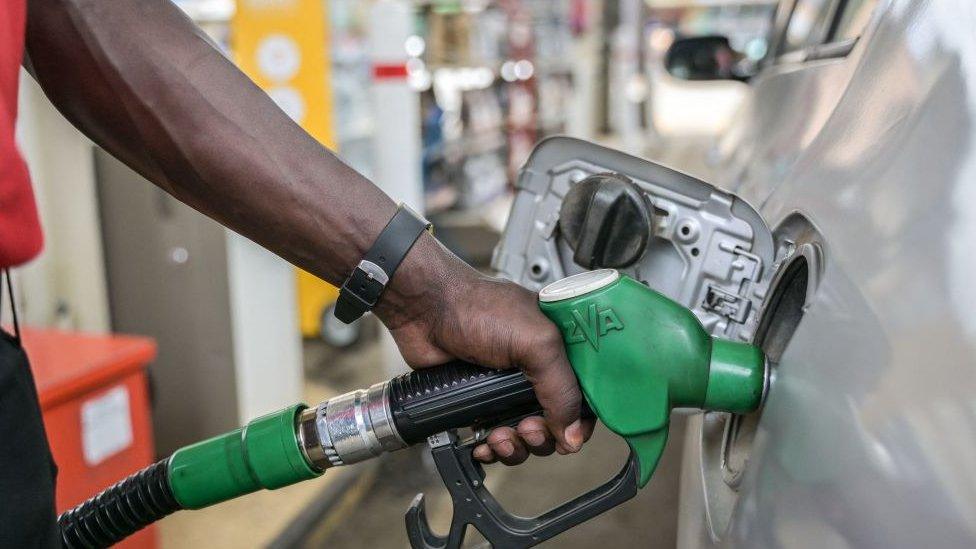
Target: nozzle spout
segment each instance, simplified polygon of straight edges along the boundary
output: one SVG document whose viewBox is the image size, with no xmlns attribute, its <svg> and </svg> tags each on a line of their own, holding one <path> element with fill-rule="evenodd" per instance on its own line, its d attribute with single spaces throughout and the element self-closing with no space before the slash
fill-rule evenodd
<svg viewBox="0 0 976 549">
<path fill-rule="evenodd" d="M 752 345 L 713 338 L 712 345 L 706 394 L 702 408 L 708 410 L 732 412 L 742 414 L 753 412 L 760 407 L 767 385 L 767 362 L 763 353 L 759 348 Z"/>
</svg>

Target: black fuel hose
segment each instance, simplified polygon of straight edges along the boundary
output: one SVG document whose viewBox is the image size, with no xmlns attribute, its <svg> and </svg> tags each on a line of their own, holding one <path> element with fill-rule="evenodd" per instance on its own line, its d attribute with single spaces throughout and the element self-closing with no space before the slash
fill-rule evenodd
<svg viewBox="0 0 976 549">
<path fill-rule="evenodd" d="M 64 547 L 74 549 L 90 549 L 110 546 L 152 523 L 182 508 L 173 496 L 167 476 L 167 459 L 149 466 L 119 482 L 60 516 L 58 522 Z"/>
</svg>

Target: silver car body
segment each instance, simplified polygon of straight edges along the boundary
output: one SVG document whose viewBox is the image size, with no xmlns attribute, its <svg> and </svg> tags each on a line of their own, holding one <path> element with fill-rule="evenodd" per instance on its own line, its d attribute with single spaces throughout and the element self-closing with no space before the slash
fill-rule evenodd
<svg viewBox="0 0 976 549">
<path fill-rule="evenodd" d="M 822 256 L 804 316 L 777 365 L 775 383 L 766 402 L 728 525 L 714 524 L 708 487 L 707 416 L 694 418 L 685 444 L 678 544 L 690 547 L 976 547 L 976 293 L 972 292 L 976 261 L 976 5 L 966 0 L 924 1 L 881 1 L 853 48 L 839 47 L 837 55 L 785 56 L 765 67 L 750 83 L 751 90 L 738 120 L 720 144 L 714 183 L 755 206 L 779 242 L 798 214 L 813 228 Z M 789 15 L 784 6 L 778 25 Z"/>
</svg>

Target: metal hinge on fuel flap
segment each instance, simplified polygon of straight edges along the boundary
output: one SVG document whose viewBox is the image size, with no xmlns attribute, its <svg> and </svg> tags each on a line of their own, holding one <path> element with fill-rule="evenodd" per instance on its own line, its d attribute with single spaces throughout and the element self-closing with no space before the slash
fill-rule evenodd
<svg viewBox="0 0 976 549">
<path fill-rule="evenodd" d="M 753 330 L 749 327 L 750 314 L 754 309 L 753 297 L 758 299 L 757 306 L 761 301 L 764 294 L 759 287 L 763 270 L 762 259 L 758 256 L 745 250 L 741 246 L 728 242 L 719 242 L 718 250 L 734 257 L 727 265 L 729 270 L 717 279 L 706 275 L 704 279 L 704 291 L 700 306 L 701 310 L 711 312 L 725 320 L 714 325 L 713 334 L 719 334 L 747 341 L 751 339 Z"/>
<path fill-rule="evenodd" d="M 747 317 L 751 304 L 748 300 L 740 296 L 729 293 L 709 283 L 706 292 L 705 299 L 701 306 L 705 309 L 711 311 L 724 317 L 732 321 L 742 324 Z"/>
</svg>

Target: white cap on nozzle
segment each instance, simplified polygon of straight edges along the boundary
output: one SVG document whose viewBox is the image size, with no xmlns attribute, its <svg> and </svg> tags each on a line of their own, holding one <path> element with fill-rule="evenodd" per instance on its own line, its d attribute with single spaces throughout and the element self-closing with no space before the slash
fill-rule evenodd
<svg viewBox="0 0 976 549">
<path fill-rule="evenodd" d="M 544 287 L 539 293 L 539 302 L 554 302 L 577 297 L 605 287 L 618 280 L 620 276 L 618 271 L 614 269 L 599 269 L 570 276 L 554 282 Z"/>
</svg>

